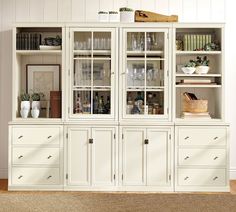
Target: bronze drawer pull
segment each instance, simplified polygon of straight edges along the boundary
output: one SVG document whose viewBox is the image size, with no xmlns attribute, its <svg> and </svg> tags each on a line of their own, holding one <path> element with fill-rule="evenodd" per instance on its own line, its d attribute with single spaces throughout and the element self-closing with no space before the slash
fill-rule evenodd
<svg viewBox="0 0 236 212">
<path fill-rule="evenodd" d="M 89 144 L 93 144 L 93 139 L 91 139 L 93 138 L 89 139 Z"/>
<path fill-rule="evenodd" d="M 189 139 L 189 136 L 187 136 L 184 138 L 185 140 Z"/>
<path fill-rule="evenodd" d="M 214 160 L 218 159 L 217 155 L 214 159 Z"/>
<path fill-rule="evenodd" d="M 21 155 L 17 158 L 20 159 L 24 157 Z"/>
<path fill-rule="evenodd" d="M 189 159 L 189 156 L 187 156 L 183 159 L 185 160 Z"/>
<path fill-rule="evenodd" d="M 49 139 L 53 136 L 48 136 L 47 139 Z"/>
<path fill-rule="evenodd" d="M 214 137 L 214 140 L 217 140 L 218 138 L 219 137 Z"/>
<path fill-rule="evenodd" d="M 22 135 L 17 138 L 20 139 L 24 137 Z"/>
<path fill-rule="evenodd" d="M 24 176 L 21 175 L 17 178 L 20 179 Z"/>
<path fill-rule="evenodd" d="M 46 158 L 49 159 L 53 156 L 50 155 Z"/>
<path fill-rule="evenodd" d="M 145 139 L 144 142 L 144 144 L 149 144 L 149 140 L 147 139 Z"/>
<path fill-rule="evenodd" d="M 218 179 L 217 175 L 216 177 L 213 178 L 214 181 Z"/>
<path fill-rule="evenodd" d="M 183 179 L 186 180 L 190 178 L 188 176 Z"/>
<path fill-rule="evenodd" d="M 51 175 L 46 178 L 49 179 L 53 177 Z"/>
</svg>

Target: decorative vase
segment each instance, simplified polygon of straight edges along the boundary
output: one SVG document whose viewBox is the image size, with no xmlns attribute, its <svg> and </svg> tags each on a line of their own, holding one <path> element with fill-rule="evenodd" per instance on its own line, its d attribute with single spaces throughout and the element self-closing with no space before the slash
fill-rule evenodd
<svg viewBox="0 0 236 212">
<path fill-rule="evenodd" d="M 40 110 L 40 101 L 32 101 L 32 109 L 36 109 Z"/>
<path fill-rule="evenodd" d="M 209 71 L 210 67 L 208 66 L 197 66 L 196 69 L 195 73 L 196 72 L 198 74 L 207 74 Z"/>
<path fill-rule="evenodd" d="M 99 21 L 102 22 L 109 22 L 109 14 L 107 13 L 99 13 L 98 15 L 99 17 Z"/>
<path fill-rule="evenodd" d="M 31 110 L 31 114 L 33 118 L 38 118 L 40 113 L 40 110 L 36 108 Z"/>
<path fill-rule="evenodd" d="M 109 22 L 119 22 L 120 21 L 120 17 L 118 13 L 109 13 Z"/>
<path fill-rule="evenodd" d="M 24 108 L 22 109 L 21 109 L 20 113 L 22 118 L 27 118 L 29 113 L 29 110 Z"/>
<path fill-rule="evenodd" d="M 125 23 L 129 22 L 130 23 L 134 22 L 134 11 L 121 11 L 120 14 L 120 21 L 123 22 L 127 22 Z"/>
<path fill-rule="evenodd" d="M 30 109 L 30 101 L 21 101 L 21 109 L 25 109 L 29 111 Z"/>
</svg>

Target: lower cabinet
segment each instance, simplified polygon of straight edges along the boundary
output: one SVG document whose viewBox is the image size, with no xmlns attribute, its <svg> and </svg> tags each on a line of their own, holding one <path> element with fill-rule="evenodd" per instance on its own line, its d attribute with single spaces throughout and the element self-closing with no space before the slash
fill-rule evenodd
<svg viewBox="0 0 236 212">
<path fill-rule="evenodd" d="M 86 189 L 99 188 L 114 187 L 116 180 L 116 140 L 116 136 L 117 127 L 84 127 L 68 127 L 67 130 L 68 135 L 67 152 L 67 186 L 72 188 L 73 187 L 80 187 L 81 190 Z"/>
<path fill-rule="evenodd" d="M 121 184 L 124 190 L 149 189 L 152 187 L 156 190 L 173 190 L 172 175 L 173 169 L 171 160 L 173 160 L 173 156 L 172 153 L 173 149 L 172 132 L 172 128 L 160 127 L 122 127 L 121 131 L 122 135 L 122 140 L 120 141 L 121 159 L 121 165 L 120 169 L 121 175 Z"/>
</svg>

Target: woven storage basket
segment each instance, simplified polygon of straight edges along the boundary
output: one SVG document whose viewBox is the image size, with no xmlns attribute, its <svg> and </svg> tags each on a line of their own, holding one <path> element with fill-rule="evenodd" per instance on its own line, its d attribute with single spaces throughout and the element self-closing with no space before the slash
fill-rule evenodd
<svg viewBox="0 0 236 212">
<path fill-rule="evenodd" d="M 186 100 L 184 97 L 183 102 L 183 112 L 200 113 L 208 112 L 208 100 Z"/>
</svg>

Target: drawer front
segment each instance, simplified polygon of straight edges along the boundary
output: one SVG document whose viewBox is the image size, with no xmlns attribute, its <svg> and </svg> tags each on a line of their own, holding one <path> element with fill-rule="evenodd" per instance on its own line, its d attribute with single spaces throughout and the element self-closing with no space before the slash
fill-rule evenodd
<svg viewBox="0 0 236 212">
<path fill-rule="evenodd" d="M 15 185 L 56 185 L 60 184 L 60 177 L 59 168 L 12 168 L 12 184 Z"/>
<path fill-rule="evenodd" d="M 37 128 L 33 127 L 29 127 L 25 128 L 21 127 L 15 127 L 12 132 L 13 134 L 13 144 L 59 144 L 60 138 L 60 128 L 54 127 Z"/>
<path fill-rule="evenodd" d="M 178 185 L 183 186 L 225 186 L 226 184 L 226 170 L 224 169 L 185 169 L 179 168 L 178 171 Z"/>
<path fill-rule="evenodd" d="M 204 166 L 225 166 L 226 164 L 226 150 L 224 149 L 179 149 L 178 154 L 178 164 L 181 166 L 195 165 Z"/>
<path fill-rule="evenodd" d="M 206 145 L 214 146 L 212 145 L 222 146 L 226 145 L 227 135 L 226 129 L 224 128 L 209 128 L 205 127 L 203 128 L 196 128 L 198 129 L 192 128 L 180 128 L 178 132 L 179 132 L 179 137 L 178 139 L 179 145 L 200 145 L 202 146 Z"/>
<path fill-rule="evenodd" d="M 27 165 L 59 165 L 59 148 L 26 148 L 17 147 L 13 148 L 12 157 L 12 164 L 14 165 L 18 165 L 22 164 Z"/>
</svg>

